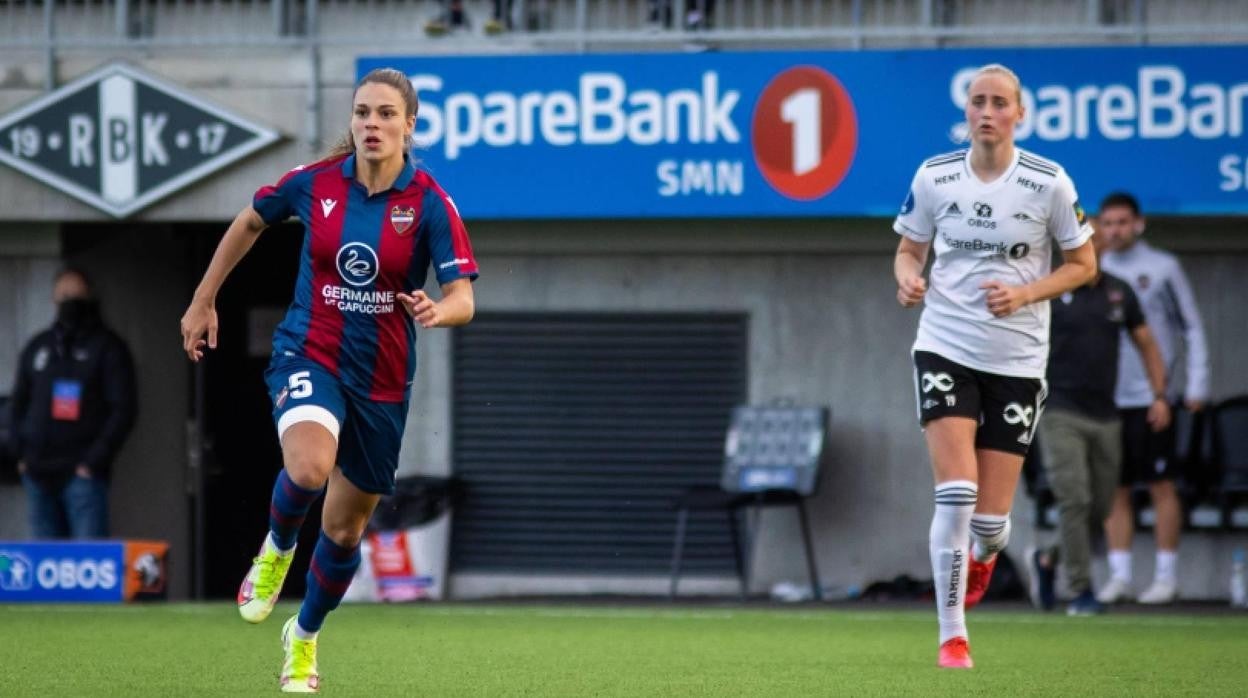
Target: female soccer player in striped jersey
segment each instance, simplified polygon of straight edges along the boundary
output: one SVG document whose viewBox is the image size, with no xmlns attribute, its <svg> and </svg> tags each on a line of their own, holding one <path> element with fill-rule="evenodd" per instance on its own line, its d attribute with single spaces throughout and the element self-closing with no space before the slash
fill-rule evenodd
<svg viewBox="0 0 1248 698">
<path fill-rule="evenodd" d="M 1010 69 L 997 64 L 981 67 L 970 84 L 965 112 L 971 147 L 928 159 L 919 167 L 893 229 L 901 236 L 894 263 L 898 300 L 905 308 L 924 303 L 913 351 L 918 409 L 935 477 L 935 511 L 929 534 L 940 633 L 939 666 L 953 668 L 972 667 L 963 610 L 982 599 L 998 553 L 1007 543 L 1013 493 L 1044 402 L 1049 330 L 1049 300 L 1094 279 L 1096 261 L 1090 234 L 1072 182 L 1060 166 L 1014 146 L 1014 128 L 1023 116 L 1020 81 Z M 1051 240 L 1060 246 L 1065 263 L 1051 270 Z M 936 253 L 929 281 L 922 276 L 930 251 Z"/>
<path fill-rule="evenodd" d="M 406 74 L 381 68 L 366 75 L 354 90 L 349 134 L 327 159 L 289 171 L 276 185 L 261 188 L 228 228 L 181 322 L 184 349 L 193 362 L 218 343 L 215 298 L 226 277 L 266 227 L 296 215 L 306 228 L 293 302 L 274 335 L 274 349 L 266 376 L 284 459 L 269 505 L 270 529 L 238 593 L 239 614 L 252 624 L 265 620 L 273 608 L 293 556 L 298 531 L 311 504 L 324 492 L 323 524 L 307 576 L 307 592 L 299 612 L 286 622 L 281 633 L 285 659 L 279 682 L 284 692 L 317 692 L 320 682 L 316 661 L 317 635 L 327 614 L 338 606 L 360 562 L 359 541 L 381 494 L 392 493 L 414 368 L 416 324 L 428 328 L 464 325 L 474 316 L 472 281 L 478 272 L 465 228 L 452 201 L 427 173 L 416 170 L 409 154 L 418 106 L 417 96 Z M 431 265 L 442 290 L 437 302 L 421 290 Z"/>
</svg>

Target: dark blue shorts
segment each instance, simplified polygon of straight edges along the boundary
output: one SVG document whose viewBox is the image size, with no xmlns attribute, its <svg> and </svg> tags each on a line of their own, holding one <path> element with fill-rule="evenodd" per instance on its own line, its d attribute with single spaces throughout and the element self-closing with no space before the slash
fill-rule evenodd
<svg viewBox="0 0 1248 698">
<path fill-rule="evenodd" d="M 306 421 L 322 424 L 334 435 L 338 443 L 337 463 L 346 478 L 360 490 L 375 494 L 390 494 L 394 492 L 398 458 L 408 410 L 407 402 L 378 402 L 346 391 L 335 376 L 319 364 L 303 357 L 274 356 L 264 376 L 274 405 L 273 416 L 279 438 L 293 424 Z"/>
</svg>

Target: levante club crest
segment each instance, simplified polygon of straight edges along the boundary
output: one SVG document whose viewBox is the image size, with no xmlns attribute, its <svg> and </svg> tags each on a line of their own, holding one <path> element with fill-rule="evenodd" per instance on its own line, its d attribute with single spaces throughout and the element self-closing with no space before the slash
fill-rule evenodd
<svg viewBox="0 0 1248 698">
<path fill-rule="evenodd" d="M 403 236 L 408 232 L 415 220 L 415 211 L 413 207 L 395 206 L 390 213 L 390 220 L 395 231 L 398 235 Z"/>
</svg>

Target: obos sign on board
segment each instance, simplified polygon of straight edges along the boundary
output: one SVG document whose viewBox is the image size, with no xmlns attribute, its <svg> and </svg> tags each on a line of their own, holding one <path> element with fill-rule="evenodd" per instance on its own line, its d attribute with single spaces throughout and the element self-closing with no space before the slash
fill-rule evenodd
<svg viewBox="0 0 1248 698">
<path fill-rule="evenodd" d="M 359 77 L 376 67 L 393 66 L 408 74 L 421 97 L 416 155 L 453 195 L 468 218 L 808 216 L 893 216 L 921 158 L 962 147 L 965 89 L 976 67 L 993 61 L 1009 64 L 1023 77 L 1026 116 L 1016 135 L 1021 145 L 1067 166 L 1086 202 L 1117 188 L 1135 191 L 1151 213 L 1220 214 L 1248 212 L 1248 149 L 1243 134 L 1248 95 L 1248 47 L 977 50 L 363 58 L 356 63 Z"/>
<path fill-rule="evenodd" d="M 166 591 L 166 558 L 169 545 L 162 541 L 53 541 L 31 542 L 0 541 L 0 602 L 117 602 L 142 598 L 163 598 Z"/>
</svg>

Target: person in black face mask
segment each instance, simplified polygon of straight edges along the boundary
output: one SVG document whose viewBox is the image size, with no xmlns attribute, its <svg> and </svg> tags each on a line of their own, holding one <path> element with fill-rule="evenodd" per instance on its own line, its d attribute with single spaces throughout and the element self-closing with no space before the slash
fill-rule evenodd
<svg viewBox="0 0 1248 698">
<path fill-rule="evenodd" d="M 12 421 L 19 472 L 27 494 L 29 521 L 33 537 L 44 539 L 69 538 L 84 539 L 109 537 L 108 490 L 111 463 L 133 424 L 136 412 L 134 369 L 128 349 L 122 339 L 104 325 L 87 277 L 78 269 L 66 268 L 56 275 L 53 293 L 58 315 L 52 326 L 37 335 L 22 349 L 12 399 Z"/>
</svg>

